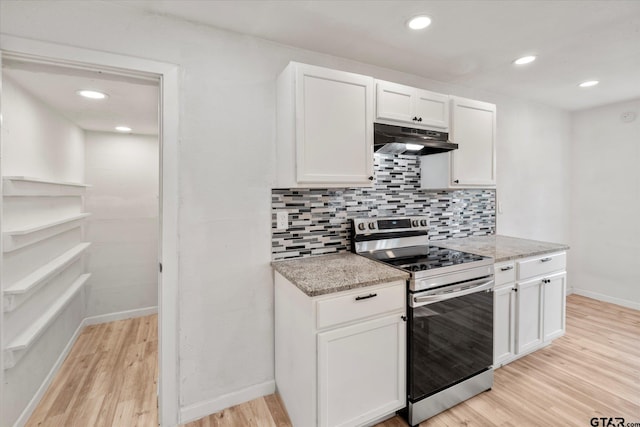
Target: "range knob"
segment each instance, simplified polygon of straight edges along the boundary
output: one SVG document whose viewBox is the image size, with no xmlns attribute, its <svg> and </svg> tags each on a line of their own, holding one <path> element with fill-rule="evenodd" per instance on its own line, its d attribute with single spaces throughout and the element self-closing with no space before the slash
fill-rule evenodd
<svg viewBox="0 0 640 427">
<path fill-rule="evenodd" d="M 421 221 L 420 219 L 420 225 L 423 226 L 427 226 L 427 221 L 426 219 L 422 219 Z"/>
<path fill-rule="evenodd" d="M 376 228 L 376 226 L 375 222 L 370 222 L 368 225 L 369 229 L 373 229 L 372 230 Z"/>
<path fill-rule="evenodd" d="M 365 230 L 366 227 L 364 223 L 359 223 L 358 225 L 358 229 L 361 230 Z"/>
<path fill-rule="evenodd" d="M 416 227 L 419 225 L 419 221 L 416 219 L 415 218 L 412 222 L 412 224 L 415 228 Z"/>
</svg>

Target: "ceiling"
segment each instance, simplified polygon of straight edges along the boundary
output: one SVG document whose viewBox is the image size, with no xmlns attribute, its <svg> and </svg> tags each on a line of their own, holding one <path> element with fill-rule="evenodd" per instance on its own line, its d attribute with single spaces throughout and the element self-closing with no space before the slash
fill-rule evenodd
<svg viewBox="0 0 640 427">
<path fill-rule="evenodd" d="M 123 5 L 251 35 L 289 45 L 411 73 L 431 79 L 532 100 L 568 110 L 578 110 L 640 97 L 640 0 L 580 1 L 505 1 L 452 1 L 352 0 L 330 1 L 270 0 L 248 1 L 204 1 L 192 0 L 174 1 L 129 0 L 116 2 Z M 432 18 L 433 24 L 423 31 L 410 31 L 405 25 L 407 19 L 418 14 L 426 14 Z M 515 67 L 511 61 L 527 54 L 537 54 L 539 59 L 530 65 Z M 578 88 L 578 82 L 599 79 L 600 85 L 588 89 Z"/>
<path fill-rule="evenodd" d="M 34 96 L 52 108 L 84 130 L 114 132 L 115 126 L 125 125 L 131 128 L 133 134 L 158 135 L 159 86 L 156 80 L 106 73 L 102 71 L 72 68 L 7 59 L 2 62 L 3 73 Z M 85 99 L 75 93 L 81 89 L 92 89 L 108 94 L 108 98 L 104 100 Z"/>
</svg>

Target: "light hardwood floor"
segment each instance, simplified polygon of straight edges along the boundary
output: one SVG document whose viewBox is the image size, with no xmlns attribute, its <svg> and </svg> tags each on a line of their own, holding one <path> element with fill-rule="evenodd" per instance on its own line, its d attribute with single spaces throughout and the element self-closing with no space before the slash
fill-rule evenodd
<svg viewBox="0 0 640 427">
<path fill-rule="evenodd" d="M 624 417 L 626 422 L 640 423 L 640 311 L 633 310 L 571 294 L 567 301 L 567 334 L 547 347 L 496 370 L 493 389 L 466 401 L 420 424 L 420 427 L 473 426 L 533 427 L 548 426 L 590 426 L 591 417 Z M 242 404 L 188 424 L 184 427 L 226 427 L 239 426 L 284 427 L 291 425 L 278 398 L 272 395 Z M 376 427 L 403 427 L 408 426 L 400 417 L 394 417 Z"/>
<path fill-rule="evenodd" d="M 142 427 L 157 426 L 157 315 L 88 326 L 82 332 L 49 388 L 27 423 L 27 427 L 38 426 L 91 427 L 95 426 Z"/>
<path fill-rule="evenodd" d="M 640 312 L 571 294 L 567 302 L 567 334 L 549 346 L 497 370 L 493 389 L 452 408 L 422 423 L 420 427 L 461 426 L 536 426 L 590 426 L 591 417 L 624 417 L 627 422 L 640 423 Z M 88 327 L 82 334 L 47 393 L 29 421 L 28 426 L 82 426 L 153 427 L 157 425 L 156 391 L 157 365 L 157 320 L 155 316 Z M 277 396 L 271 395 L 239 405 L 190 423 L 184 427 L 291 427 L 283 406 Z M 395 416 L 377 427 L 404 427 L 407 423 Z"/>
</svg>

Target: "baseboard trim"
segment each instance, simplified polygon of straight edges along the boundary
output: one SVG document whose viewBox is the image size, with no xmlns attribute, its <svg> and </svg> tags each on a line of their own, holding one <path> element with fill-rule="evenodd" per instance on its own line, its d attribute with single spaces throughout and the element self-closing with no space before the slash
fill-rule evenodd
<svg viewBox="0 0 640 427">
<path fill-rule="evenodd" d="M 33 397 L 29 402 L 14 424 L 14 427 L 19 427 L 25 425 L 51 384 L 55 376 L 77 340 L 85 325 L 83 319 L 80 323 L 69 341 L 56 361 Z"/>
<path fill-rule="evenodd" d="M 115 321 L 122 320 L 150 315 L 155 314 L 159 311 L 157 306 L 152 306 L 154 307 L 149 307 L 138 309 L 129 310 L 106 314 L 88 317 L 83 320 L 84 327 L 85 326 Z"/>
<path fill-rule="evenodd" d="M 180 424 L 185 424 L 215 413 L 232 406 L 267 395 L 271 394 L 275 392 L 275 381 L 271 380 L 256 385 L 209 400 L 200 402 L 180 408 Z"/>
<path fill-rule="evenodd" d="M 614 304 L 633 309 L 640 310 L 640 303 L 634 302 L 619 298 L 613 297 L 599 293 L 591 291 L 581 289 L 577 288 L 573 288 L 573 293 L 579 295 L 587 297 L 601 301 Z"/>
</svg>

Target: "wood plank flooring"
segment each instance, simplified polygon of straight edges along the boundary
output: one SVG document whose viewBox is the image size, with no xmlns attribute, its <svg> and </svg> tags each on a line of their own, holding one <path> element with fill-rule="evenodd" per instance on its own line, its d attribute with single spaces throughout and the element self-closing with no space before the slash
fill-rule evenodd
<svg viewBox="0 0 640 427">
<path fill-rule="evenodd" d="M 573 294 L 567 298 L 567 334 L 547 347 L 520 359 L 495 371 L 495 381 L 493 389 L 466 401 L 420 424 L 420 427 L 483 426 L 521 427 L 558 426 L 590 426 L 591 417 L 623 417 L 626 423 L 640 423 L 640 311 L 601 302 Z M 276 396 L 272 395 L 242 404 L 185 425 L 184 427 L 228 427 L 235 426 L 290 427 L 283 405 Z M 403 427 L 407 425 L 400 417 L 393 417 L 376 427 Z"/>
<path fill-rule="evenodd" d="M 157 336 L 157 314 L 138 318 L 88 326 L 83 330 L 49 388 L 27 423 L 27 427 L 39 426 L 90 427 L 96 426 L 147 427 L 157 426 Z"/>
<path fill-rule="evenodd" d="M 640 423 L 640 311 L 633 310 L 571 294 L 567 301 L 567 334 L 547 347 L 497 370 L 493 389 L 452 408 L 422 423 L 421 427 L 468 426 L 497 426 L 511 427 L 544 426 L 590 426 L 591 417 L 624 417 L 627 423 Z M 52 384 L 26 426 L 79 426 L 155 427 L 157 423 L 156 391 L 157 367 L 157 317 L 151 316 L 87 327 L 82 333 Z M 277 395 L 270 395 L 239 405 L 190 423 L 184 427 L 291 427 L 286 412 Z M 397 416 L 376 427 L 403 427 L 407 424 Z"/>
</svg>

